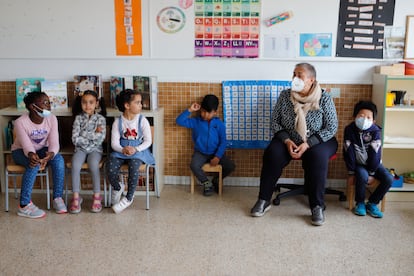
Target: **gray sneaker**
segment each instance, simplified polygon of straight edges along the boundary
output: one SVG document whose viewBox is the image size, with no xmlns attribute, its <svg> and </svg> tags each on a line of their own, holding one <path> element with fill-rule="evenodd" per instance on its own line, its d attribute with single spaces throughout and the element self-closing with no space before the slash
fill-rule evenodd
<svg viewBox="0 0 414 276">
<path fill-rule="evenodd" d="M 213 185 L 210 181 L 206 181 L 202 183 L 203 187 L 204 187 L 203 191 L 203 195 L 206 196 L 211 196 L 213 193 Z"/>
<path fill-rule="evenodd" d="M 18 213 L 17 211 L 18 216 L 20 216 L 30 218 L 42 218 L 46 216 L 46 213 L 31 202 L 30 203 L 23 208 L 22 209 L 19 205 L 18 209 Z"/>
<path fill-rule="evenodd" d="M 325 220 L 323 207 L 322 207 L 318 205 L 312 209 L 312 212 L 311 223 L 316 226 L 320 226 L 324 224 Z"/>
<path fill-rule="evenodd" d="M 123 193 L 125 189 L 125 185 L 121 183 L 119 183 L 120 187 L 120 190 L 117 191 L 112 188 L 111 195 L 111 202 L 112 206 L 119 203 L 121 199 L 122 193 Z"/>
<path fill-rule="evenodd" d="M 254 206 L 251 210 L 251 216 L 256 217 L 260 217 L 264 215 L 271 207 L 270 201 L 262 200 L 263 199 L 258 199 Z"/>
<path fill-rule="evenodd" d="M 67 213 L 67 208 L 62 198 L 60 197 L 53 199 L 53 207 L 55 210 L 57 214 L 62 214 Z"/>
</svg>

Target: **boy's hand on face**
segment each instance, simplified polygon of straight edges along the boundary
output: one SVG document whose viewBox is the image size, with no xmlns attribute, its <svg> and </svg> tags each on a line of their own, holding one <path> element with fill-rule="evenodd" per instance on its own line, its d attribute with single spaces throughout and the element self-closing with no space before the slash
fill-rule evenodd
<svg viewBox="0 0 414 276">
<path fill-rule="evenodd" d="M 194 112 L 200 110 L 201 107 L 200 104 L 196 103 L 192 103 L 192 104 L 188 110 L 190 111 L 188 112 Z"/>
</svg>

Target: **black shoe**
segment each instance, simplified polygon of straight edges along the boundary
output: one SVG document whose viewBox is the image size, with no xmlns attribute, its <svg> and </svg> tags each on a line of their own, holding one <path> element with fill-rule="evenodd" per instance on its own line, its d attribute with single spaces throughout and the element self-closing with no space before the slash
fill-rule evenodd
<svg viewBox="0 0 414 276">
<path fill-rule="evenodd" d="M 254 206 L 251 210 L 251 216 L 256 217 L 260 217 L 264 215 L 271 207 L 270 201 L 262 200 L 263 199 L 258 199 Z"/>
<path fill-rule="evenodd" d="M 219 191 L 219 179 L 218 177 L 214 177 L 211 182 L 212 182 L 213 187 L 215 192 L 218 193 Z"/>
<path fill-rule="evenodd" d="M 312 209 L 312 214 L 311 223 L 316 226 L 320 226 L 324 224 L 325 220 L 324 212 L 324 208 L 318 205 Z"/>
<path fill-rule="evenodd" d="M 206 196 L 210 196 L 212 195 L 214 191 L 212 183 L 210 181 L 206 181 L 202 183 L 202 184 L 204 188 L 203 195 Z"/>
</svg>

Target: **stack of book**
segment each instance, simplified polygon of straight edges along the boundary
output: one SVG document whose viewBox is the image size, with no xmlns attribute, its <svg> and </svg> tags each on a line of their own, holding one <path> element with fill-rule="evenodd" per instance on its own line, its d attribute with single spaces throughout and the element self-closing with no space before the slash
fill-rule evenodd
<svg viewBox="0 0 414 276">
<path fill-rule="evenodd" d="M 123 90 L 128 89 L 132 89 L 137 91 L 142 94 L 142 110 L 154 110 L 158 108 L 158 94 L 157 77 L 153 76 L 111 76 L 110 83 L 110 89 L 111 107 L 116 108 L 116 96 Z"/>
</svg>

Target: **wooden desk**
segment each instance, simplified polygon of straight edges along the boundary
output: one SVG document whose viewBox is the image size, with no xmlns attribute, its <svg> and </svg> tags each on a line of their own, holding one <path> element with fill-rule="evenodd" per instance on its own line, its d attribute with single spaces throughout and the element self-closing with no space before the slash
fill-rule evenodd
<svg viewBox="0 0 414 276">
<path fill-rule="evenodd" d="M 154 127 L 153 148 L 153 152 L 157 165 L 156 174 L 157 182 L 158 180 L 159 192 L 161 193 L 164 183 L 164 111 L 163 107 L 153 111 L 142 111 L 142 114 L 148 118 L 152 123 Z M 1 191 L 5 192 L 5 158 L 6 154 L 10 154 L 10 149 L 6 148 L 5 138 L 5 134 L 4 130 L 10 120 L 15 119 L 27 111 L 28 110 L 19 110 L 14 106 L 0 109 L 0 124 L 2 135 L 0 141 L 0 171 Z M 53 114 L 57 116 L 59 121 L 62 117 L 72 118 L 72 113 L 70 108 L 65 109 L 58 109 L 52 110 Z M 107 108 L 107 118 L 115 118 L 121 114 L 117 109 L 111 108 Z M 74 152 L 72 151 L 65 150 L 65 148 L 61 148 L 61 154 L 71 154 Z M 145 195 L 145 191 L 137 191 L 136 195 Z M 150 194 L 155 195 L 155 191 Z"/>
</svg>

